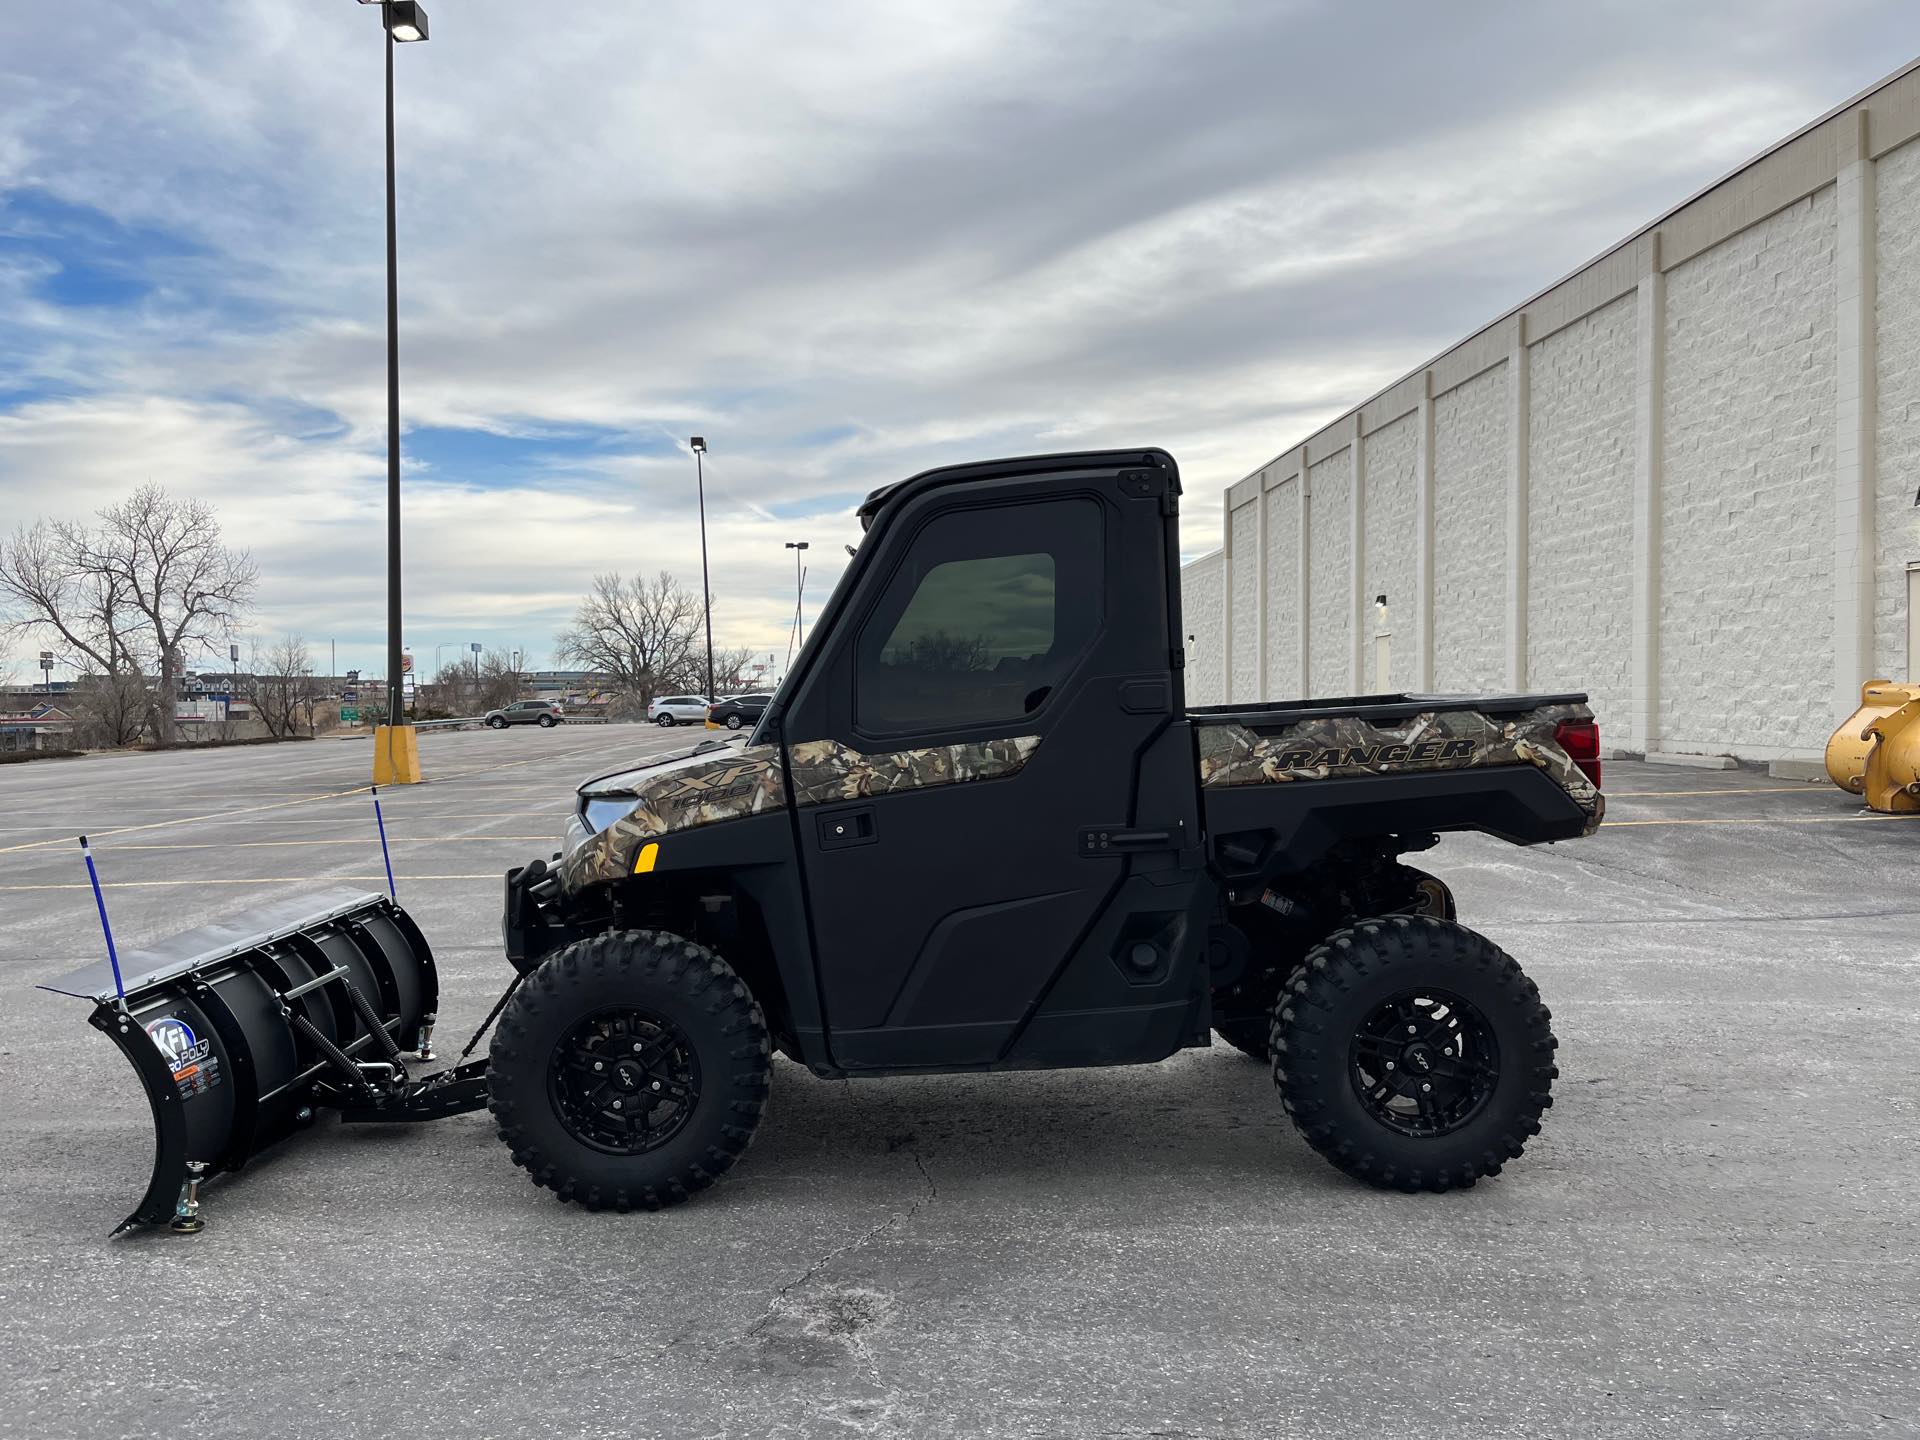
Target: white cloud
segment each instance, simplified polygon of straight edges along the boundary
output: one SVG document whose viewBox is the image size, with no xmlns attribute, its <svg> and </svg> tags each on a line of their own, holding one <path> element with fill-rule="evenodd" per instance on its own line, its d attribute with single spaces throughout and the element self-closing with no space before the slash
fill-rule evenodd
<svg viewBox="0 0 1920 1440">
<path fill-rule="evenodd" d="M 399 51 L 404 400 L 408 422 L 531 439 L 593 426 L 614 436 L 603 449 L 558 448 L 505 480 L 414 461 L 407 469 L 408 640 L 513 642 L 540 654 L 596 569 L 699 571 L 689 458 L 662 448 L 698 430 L 713 440 L 709 513 L 718 639 L 779 648 L 792 610 L 789 538 L 810 538 L 821 598 L 856 527 L 845 498 L 933 463 L 1077 444 L 1164 444 L 1183 461 L 1189 552 L 1217 544 L 1219 487 L 1880 72 L 1920 41 L 1920 18 L 1883 2 L 1844 15 L 1752 6 L 1410 7 L 1386 14 L 1328 5 L 773 5 L 550 8 L 509 0 L 436 5 L 432 43 Z M 0 201 L 20 186 L 184 242 L 137 306 L 95 310 L 47 303 L 36 258 L 0 248 L 0 520 L 90 509 L 148 477 L 209 498 L 266 571 L 259 628 L 344 636 L 342 663 L 379 664 L 385 459 L 379 34 L 375 12 L 341 0 L 249 8 L 105 0 L 78 10 L 12 6 L 0 20 Z M 48 392 L 8 407 L 5 386 Z"/>
</svg>

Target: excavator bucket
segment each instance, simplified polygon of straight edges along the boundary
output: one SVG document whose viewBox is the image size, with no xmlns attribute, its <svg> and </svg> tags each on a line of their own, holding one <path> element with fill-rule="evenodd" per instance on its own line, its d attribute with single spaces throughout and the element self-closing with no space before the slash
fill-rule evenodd
<svg viewBox="0 0 1920 1440">
<path fill-rule="evenodd" d="M 425 1119 L 476 1107 L 484 1098 L 480 1063 L 418 1081 L 407 1076 L 407 1062 L 428 1060 L 439 987 L 430 949 L 409 915 L 385 895 L 333 890 L 264 906 L 117 957 L 77 971 L 41 988 L 93 1002 L 92 1023 L 119 1046 L 143 1084 L 155 1128 L 154 1165 L 145 1196 L 115 1232 L 165 1222 L 182 1231 L 198 1230 L 201 1180 L 240 1167 L 329 1106 L 356 1120 Z"/>
<path fill-rule="evenodd" d="M 1903 683 L 1885 679 L 1872 679 L 1862 686 L 1860 707 L 1836 728 L 1825 749 L 1825 767 L 1832 782 L 1844 790 L 1855 795 L 1868 796 L 1868 762 L 1883 740 L 1909 723 L 1916 702 L 1920 702 L 1920 683 Z M 1869 797 L 1873 809 L 1889 809 L 1888 805 L 1876 803 Z"/>
</svg>

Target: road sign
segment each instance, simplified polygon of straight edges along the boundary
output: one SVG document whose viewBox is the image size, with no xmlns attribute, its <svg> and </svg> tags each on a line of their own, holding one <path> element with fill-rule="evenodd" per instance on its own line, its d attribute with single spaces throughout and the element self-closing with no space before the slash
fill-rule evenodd
<svg viewBox="0 0 1920 1440">
<path fill-rule="evenodd" d="M 343 706 L 340 712 L 340 720 L 342 724 L 351 725 L 358 725 L 360 718 L 360 714 L 357 708 Z"/>
</svg>

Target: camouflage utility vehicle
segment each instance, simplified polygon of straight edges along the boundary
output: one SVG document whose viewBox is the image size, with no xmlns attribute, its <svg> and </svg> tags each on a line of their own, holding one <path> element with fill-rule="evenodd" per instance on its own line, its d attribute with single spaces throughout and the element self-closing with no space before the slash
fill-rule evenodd
<svg viewBox="0 0 1920 1440">
<path fill-rule="evenodd" d="M 1400 1190 L 1447 1190 L 1495 1173 L 1536 1133 L 1556 1074 L 1548 1010 L 1512 958 L 1456 921 L 1448 887 L 1404 862 L 1449 831 L 1482 831 L 1522 845 L 1578 838 L 1601 823 L 1599 737 L 1582 695 L 1400 695 L 1194 708 L 1185 705 L 1174 460 L 1150 450 L 1045 456 L 937 469 L 873 493 L 858 512 L 867 532 L 780 690 L 748 733 L 583 784 L 562 852 L 507 874 L 503 941 L 515 974 L 487 1060 L 411 1079 L 427 1048 L 438 989 L 425 939 L 388 896 L 331 895 L 302 912 L 252 915 L 138 958 L 118 996 L 97 968 L 58 987 L 96 1000 L 94 1023 L 119 1042 L 145 1081 L 160 1134 L 152 1188 L 128 1223 L 195 1216 L 198 1175 L 232 1168 L 327 1105 L 354 1121 L 417 1120 L 489 1104 L 514 1159 L 540 1184 L 592 1208 L 656 1207 L 682 1201 L 728 1172 L 749 1145 L 767 1102 L 775 1049 L 823 1078 L 1144 1063 L 1220 1039 L 1271 1064 L 1280 1100 L 1310 1144 L 1350 1176 Z"/>
<path fill-rule="evenodd" d="M 858 512 L 867 532 L 791 674 L 749 736 L 583 784 L 563 854 L 508 876 L 505 948 L 527 980 L 507 1006 L 491 1050 L 490 1104 L 515 1158 L 540 1183 L 592 1207 L 669 1205 L 714 1182 L 747 1148 L 768 1097 L 772 1049 L 827 1077 L 1142 1063 L 1220 1038 L 1271 1064 L 1282 1101 L 1310 1144 L 1354 1177 L 1403 1190 L 1446 1190 L 1497 1172 L 1536 1133 L 1556 1071 L 1548 1011 L 1513 959 L 1456 921 L 1446 886 L 1402 861 L 1447 831 L 1480 830 L 1523 844 L 1582 837 L 1600 823 L 1598 735 L 1583 695 L 1389 696 L 1191 709 L 1184 704 L 1175 462 L 1152 450 L 1028 458 L 934 470 L 872 494 Z"/>
</svg>

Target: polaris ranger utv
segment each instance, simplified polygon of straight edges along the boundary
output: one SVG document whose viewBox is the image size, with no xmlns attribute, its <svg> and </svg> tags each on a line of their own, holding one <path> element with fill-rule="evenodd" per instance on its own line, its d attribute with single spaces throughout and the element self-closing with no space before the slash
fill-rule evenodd
<svg viewBox="0 0 1920 1440">
<path fill-rule="evenodd" d="M 117 1039 L 145 1080 L 161 1136 L 151 1190 L 128 1223 L 193 1216 L 195 1176 L 238 1164 L 327 1104 L 352 1121 L 423 1119 L 489 1104 L 514 1160 L 540 1184 L 591 1208 L 654 1208 L 683 1201 L 727 1172 L 747 1149 L 767 1103 L 774 1048 L 823 1077 L 1147 1063 L 1220 1038 L 1271 1065 L 1282 1103 L 1310 1144 L 1352 1177 L 1409 1192 L 1468 1186 L 1520 1154 L 1550 1102 L 1555 1040 L 1535 987 L 1496 945 L 1459 925 L 1445 884 L 1402 862 L 1449 831 L 1483 831 L 1522 845 L 1590 835 L 1603 817 L 1597 732 L 1583 695 L 1398 695 L 1189 709 L 1184 702 L 1175 461 L 1162 451 L 1133 450 L 1018 459 L 936 469 L 871 494 L 858 513 L 867 531 L 795 665 L 750 734 L 582 784 L 562 853 L 508 872 L 503 931 L 514 976 L 487 1061 L 410 1080 L 405 1063 L 426 1057 L 437 988 L 424 937 L 386 896 L 331 895 L 303 916 L 258 914 L 145 956 L 131 985 L 86 972 L 54 987 L 98 1001 L 93 1023 Z"/>
</svg>

